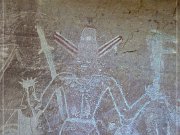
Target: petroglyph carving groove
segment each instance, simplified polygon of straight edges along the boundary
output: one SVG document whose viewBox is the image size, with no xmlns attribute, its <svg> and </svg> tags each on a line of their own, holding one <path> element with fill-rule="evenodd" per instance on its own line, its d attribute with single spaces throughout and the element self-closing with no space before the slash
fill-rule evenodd
<svg viewBox="0 0 180 135">
<path fill-rule="evenodd" d="M 151 67 L 154 71 L 153 83 L 145 88 L 145 92 L 137 101 L 130 105 L 126 99 L 123 88 L 119 82 L 113 78 L 113 77 L 101 74 L 98 65 L 98 58 L 99 58 L 105 55 L 114 47 L 122 42 L 122 37 L 118 36 L 103 45 L 99 46 L 96 40 L 96 30 L 92 28 L 85 28 L 82 32 L 79 44 L 77 46 L 57 32 L 54 35 L 55 42 L 60 45 L 75 57 L 76 64 L 80 67 L 77 73 L 67 73 L 69 72 L 56 73 L 55 65 L 54 65 L 51 51 L 53 48 L 49 46 L 45 38 L 45 34 L 39 25 L 36 25 L 37 32 L 40 39 L 41 49 L 38 54 L 44 53 L 51 75 L 52 79 L 46 87 L 40 97 L 37 97 L 35 84 L 37 84 L 36 79 L 32 79 L 32 78 L 20 81 L 21 84 L 26 94 L 26 99 L 33 115 L 31 117 L 27 117 L 22 114 L 21 110 L 18 110 L 18 131 L 19 135 L 39 135 L 41 132 L 38 128 L 40 118 L 44 113 L 54 98 L 54 96 L 58 107 L 58 115 L 62 122 L 59 126 L 58 134 L 61 135 L 65 134 L 72 135 L 78 134 L 93 135 L 100 135 L 102 134 L 98 126 L 98 123 L 104 124 L 106 132 L 108 133 L 115 129 L 114 135 L 140 135 L 139 131 L 136 128 L 136 124 L 141 116 L 146 112 L 151 115 L 157 113 L 155 109 L 149 109 L 152 103 L 156 101 L 163 100 L 167 108 L 169 108 L 167 97 L 160 91 L 160 80 L 161 78 L 160 71 L 163 66 L 161 56 L 164 52 L 163 47 L 163 40 L 165 39 L 171 42 L 175 42 L 174 36 L 169 38 L 168 35 L 157 32 L 155 37 L 153 36 L 147 40 L 149 47 L 151 50 Z M 108 100 L 112 102 L 113 108 L 118 116 L 117 121 L 109 121 L 107 126 L 102 120 L 97 117 L 96 114 L 101 105 L 101 103 L 106 97 L 107 94 Z M 148 127 L 147 131 L 149 135 L 155 134 L 159 134 L 163 131 L 158 127 L 159 121 L 155 119 L 159 117 L 158 114 L 148 118 L 146 122 Z M 170 135 L 171 120 L 167 119 L 166 133 Z M 51 121 L 46 120 L 49 126 L 49 132 L 54 132 L 51 128 Z M 25 127 L 27 131 L 23 131 Z M 171 53 L 175 51 L 168 51 Z"/>
</svg>

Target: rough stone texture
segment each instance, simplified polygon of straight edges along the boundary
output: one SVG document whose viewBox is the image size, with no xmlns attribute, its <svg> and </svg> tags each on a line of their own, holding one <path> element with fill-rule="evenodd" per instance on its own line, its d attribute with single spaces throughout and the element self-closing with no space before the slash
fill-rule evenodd
<svg viewBox="0 0 180 135">
<path fill-rule="evenodd" d="M 100 135 L 159 135 L 178 135 L 179 129 L 180 113 L 179 109 L 180 101 L 178 90 L 178 85 L 180 81 L 177 78 L 180 69 L 177 63 L 178 59 L 176 42 L 177 24 L 177 4 L 175 0 L 72 0 L 15 0 L 6 0 L 0 4 L 1 8 L 1 20 L 0 24 L 1 28 L 0 51 L 0 68 L 3 67 L 0 73 L 1 84 L 0 93 L 0 128 L 0 134 L 15 135 L 38 135 L 45 134 L 56 135 L 61 134 L 60 131 L 63 127 L 62 135 L 96 135 L 98 130 Z M 81 116 L 82 122 L 77 123 L 69 122 L 65 122 L 67 116 L 62 117 L 60 113 L 64 108 L 59 106 L 57 93 L 53 95 L 45 111 L 42 108 L 47 104 L 47 100 L 55 89 L 59 88 L 60 86 L 64 87 L 65 95 L 73 91 L 77 90 L 81 91 L 81 86 L 88 90 L 95 89 L 88 99 L 97 97 L 99 100 L 100 96 L 99 91 L 111 87 L 114 99 L 113 101 L 111 94 L 107 92 L 99 105 L 95 115 L 97 129 L 94 129 L 94 125 L 87 123 Z M 102 78 L 95 77 L 96 69 L 91 68 L 84 72 L 77 62 L 74 56 L 59 44 L 54 41 L 54 33 L 59 32 L 64 38 L 69 40 L 77 46 L 79 44 L 84 28 L 93 28 L 96 33 L 97 47 L 99 47 L 118 35 L 122 36 L 123 42 L 115 46 L 105 55 L 98 59 L 98 67 L 102 70 L 97 72 Z M 52 75 L 44 52 L 38 53 L 42 47 L 42 39 L 37 31 L 39 25 L 44 32 L 48 45 L 54 48 L 51 52 L 56 71 L 58 73 L 69 72 L 75 75 L 67 74 L 52 79 L 54 80 L 51 84 Z M 134 104 L 142 95 L 148 96 L 139 103 L 140 107 L 136 106 L 129 112 L 122 110 L 124 101 L 123 98 L 114 87 L 116 83 L 121 86 L 125 98 L 130 106 Z M 29 106 L 26 89 L 22 87 L 23 80 L 36 78 L 35 87 L 29 86 L 30 101 L 33 105 Z M 80 98 L 82 93 L 71 93 L 76 96 L 70 98 L 69 108 L 73 110 L 73 104 L 77 105 L 80 104 Z M 145 101 L 150 102 L 135 121 L 131 123 L 131 116 L 145 104 Z M 39 100 L 46 88 L 51 91 L 43 96 L 43 101 L 37 101 L 32 93 L 33 88 Z M 119 116 L 114 103 L 116 103 L 118 108 L 126 119 L 124 123 L 120 123 Z M 32 110 L 33 108 L 36 114 L 43 110 L 43 114 L 36 119 Z M 71 83 L 78 83 L 74 80 L 79 80 L 80 85 L 73 84 L 77 88 L 71 87 Z M 95 109 L 96 100 L 95 98 L 90 110 Z M 91 53 L 85 53 L 86 55 L 83 60 L 89 57 Z M 161 62 L 161 66 L 159 67 L 157 62 Z M 91 134 L 86 132 L 92 129 Z M 64 81 L 58 78 L 64 77 Z M 72 79 L 69 83 L 68 77 Z M 161 60 L 159 54 L 162 53 Z M 85 81 L 82 77 L 87 77 Z M 87 104 L 85 110 L 88 110 Z"/>
</svg>

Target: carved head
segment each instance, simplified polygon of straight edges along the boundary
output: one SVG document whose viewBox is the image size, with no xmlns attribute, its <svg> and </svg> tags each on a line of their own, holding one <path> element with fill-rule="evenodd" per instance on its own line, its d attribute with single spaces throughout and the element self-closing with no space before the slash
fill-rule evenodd
<svg viewBox="0 0 180 135">
<path fill-rule="evenodd" d="M 88 28 L 84 28 L 81 35 L 79 44 L 77 46 L 72 43 L 72 42 L 66 39 L 57 32 L 56 33 L 54 36 L 56 42 L 62 46 L 69 52 L 73 55 L 74 55 L 76 59 L 75 64 L 76 65 L 78 70 L 82 73 L 91 74 L 94 72 L 95 73 L 98 69 L 98 58 L 103 56 L 104 55 L 116 45 L 122 42 L 122 37 L 120 36 L 118 36 L 101 46 L 100 47 L 97 43 L 96 36 L 96 29 L 87 27 Z"/>
</svg>

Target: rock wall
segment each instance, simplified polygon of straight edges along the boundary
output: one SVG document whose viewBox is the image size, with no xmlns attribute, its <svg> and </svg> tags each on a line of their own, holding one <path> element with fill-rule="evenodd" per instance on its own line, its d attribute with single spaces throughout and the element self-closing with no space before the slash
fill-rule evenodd
<svg viewBox="0 0 180 135">
<path fill-rule="evenodd" d="M 177 1 L 173 0 L 62 0 L 1 0 L 1 18 L 0 26 L 1 30 L 0 47 L 0 89 L 0 128 L 0 134 L 5 135 L 77 135 L 146 135 L 177 135 L 180 131 L 179 127 L 180 113 L 179 109 L 180 101 L 178 89 L 180 80 L 178 78 L 180 70 L 178 65 L 179 61 L 178 30 L 178 9 Z"/>
</svg>

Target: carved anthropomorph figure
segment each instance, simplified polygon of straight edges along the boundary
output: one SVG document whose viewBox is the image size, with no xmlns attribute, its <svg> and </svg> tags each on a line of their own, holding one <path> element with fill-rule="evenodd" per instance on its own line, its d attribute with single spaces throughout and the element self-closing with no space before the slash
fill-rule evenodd
<svg viewBox="0 0 180 135">
<path fill-rule="evenodd" d="M 21 111 L 19 108 L 18 115 L 18 127 L 19 125 L 18 131 L 18 135 L 24 135 L 24 134 L 28 135 L 37 134 L 41 134 L 41 132 L 38 128 L 38 121 L 40 116 L 42 115 L 43 111 L 41 110 L 35 109 L 39 106 L 37 106 L 38 100 L 36 95 L 35 86 L 36 82 L 36 78 L 34 79 L 30 78 L 29 80 L 27 77 L 27 80 L 24 80 L 24 79 L 20 82 L 19 82 L 22 86 L 26 95 L 26 99 L 27 105 L 21 104 Z M 24 110 L 27 109 L 30 111 L 31 115 L 28 117 L 24 115 L 22 110 Z M 25 100 L 24 97 L 23 95 L 23 100 Z"/>
<path fill-rule="evenodd" d="M 40 110 L 45 110 L 53 95 L 56 95 L 57 102 L 59 106 L 59 110 L 60 116 L 63 122 L 59 127 L 60 127 L 59 135 L 98 135 L 103 134 L 98 128 L 97 124 L 98 118 L 96 117 L 96 113 L 101 104 L 102 98 L 103 100 L 108 93 L 110 99 L 106 99 L 112 101 L 112 105 L 118 115 L 118 119 L 115 121 L 109 121 L 110 125 L 119 127 L 124 126 L 129 128 L 123 128 L 122 132 L 120 128 L 117 132 L 116 130 L 116 135 L 120 135 L 126 132 L 129 134 L 129 130 L 134 131 L 134 135 L 138 135 L 136 131 L 132 130 L 134 121 L 143 110 L 147 106 L 151 99 L 147 94 L 151 92 L 146 93 L 141 97 L 134 104 L 130 106 L 127 102 L 120 83 L 119 85 L 116 80 L 112 77 L 107 76 L 100 73 L 100 69 L 98 67 L 98 59 L 104 55 L 116 45 L 122 42 L 122 38 L 118 36 L 103 45 L 99 47 L 96 40 L 96 30 L 93 28 L 85 28 L 82 32 L 79 44 L 76 46 L 71 42 L 63 37 L 58 33 L 56 32 L 54 36 L 56 42 L 62 46 L 68 51 L 75 57 L 75 61 L 72 69 L 74 70 L 73 73 L 69 73 L 65 72 L 55 75 L 54 73 L 52 76 L 52 81 L 48 85 L 42 95 L 40 99 L 42 103 Z M 45 39 L 42 35 L 39 35 L 42 48 L 47 43 Z M 48 63 L 50 67 L 51 73 L 53 73 L 55 67 L 52 62 L 48 62 Z M 45 54 L 48 61 L 50 60 L 51 56 L 49 51 L 46 51 Z M 42 30 L 38 25 L 37 30 L 40 31 L 38 34 L 42 33 Z M 46 45 L 46 49 L 48 48 Z"/>
<path fill-rule="evenodd" d="M 147 89 L 154 89 L 154 93 L 153 96 L 155 100 L 152 103 L 148 108 L 145 114 L 147 118 L 146 117 L 147 133 L 149 135 L 156 135 L 154 134 L 160 135 L 164 135 L 164 134 L 168 135 L 172 135 L 176 134 L 175 131 L 176 133 L 174 126 L 172 126 L 176 124 L 176 120 L 172 120 L 175 116 L 177 120 L 179 117 L 177 113 L 176 112 L 176 108 L 174 105 L 170 105 L 169 101 L 172 100 L 164 94 L 161 88 L 161 85 L 162 73 L 164 69 L 164 62 L 163 55 L 170 54 L 175 54 L 176 52 L 175 50 L 170 48 L 171 46 L 168 48 L 164 48 L 165 43 L 174 43 L 169 45 L 175 45 L 176 43 L 176 37 L 163 33 L 160 32 L 156 30 L 151 30 L 152 35 L 148 35 L 147 40 L 147 44 L 149 48 L 150 50 L 151 48 L 151 68 L 152 68 L 154 72 L 153 81 L 152 85 L 149 85 Z"/>
</svg>

